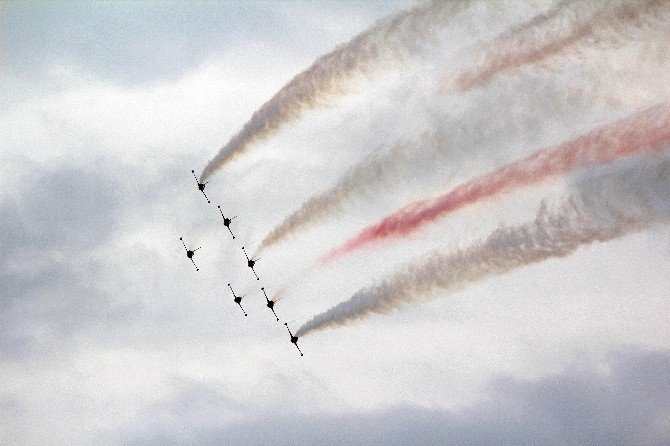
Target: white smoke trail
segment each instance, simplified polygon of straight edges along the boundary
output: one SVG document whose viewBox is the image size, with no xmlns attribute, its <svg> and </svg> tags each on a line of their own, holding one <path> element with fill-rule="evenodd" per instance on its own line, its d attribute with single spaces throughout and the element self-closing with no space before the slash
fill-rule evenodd
<svg viewBox="0 0 670 446">
<path fill-rule="evenodd" d="M 374 67 L 386 61 L 401 60 L 416 52 L 429 35 L 447 19 L 469 6 L 470 0 L 457 2 L 436 0 L 401 13 L 390 19 L 382 21 L 368 30 L 357 36 L 345 45 L 317 59 L 311 67 L 296 76 L 256 111 L 243 127 L 220 151 L 206 166 L 201 175 L 202 179 L 207 179 L 219 168 L 236 156 L 242 153 L 252 144 L 262 140 L 273 134 L 281 127 L 287 123 L 298 119 L 305 110 L 317 107 L 319 102 L 329 96 L 346 92 L 346 81 L 353 76 L 369 71 Z"/>
<path fill-rule="evenodd" d="M 488 83 L 497 75 L 541 61 L 560 62 L 561 58 L 578 57 L 584 49 L 615 47 L 626 41 L 634 40 L 639 32 L 653 26 L 662 25 L 670 8 L 670 2 L 663 0 L 617 0 L 608 2 L 594 1 L 569 1 L 563 2 L 555 8 L 534 18 L 526 24 L 513 28 L 490 41 L 481 43 L 475 53 L 474 61 L 470 66 L 460 67 L 458 75 L 446 74 L 446 82 L 462 92 Z"/>
<path fill-rule="evenodd" d="M 232 137 L 213 159 L 207 164 L 200 177 L 205 181 L 216 171 L 235 157 L 243 153 L 253 144 L 261 141 L 276 133 L 281 127 L 296 120 L 307 110 L 324 105 L 328 98 L 346 93 L 348 81 L 361 74 L 368 74 L 387 65 L 404 61 L 422 52 L 427 45 L 438 41 L 438 32 L 451 23 L 464 27 L 468 24 L 458 22 L 459 14 L 468 9 L 475 3 L 488 6 L 497 11 L 503 4 L 510 15 L 523 8 L 544 10 L 543 4 L 553 5 L 554 0 L 546 0 L 520 5 L 516 2 L 461 0 L 433 0 L 387 19 L 381 21 L 346 44 L 317 59 L 311 67 L 296 76 L 256 111 L 238 133 Z M 475 37 L 474 26 L 469 26 L 469 39 Z M 451 42 L 455 45 L 463 42 Z"/>
<path fill-rule="evenodd" d="M 468 156 L 474 159 L 477 152 L 485 152 L 488 143 L 481 140 L 483 134 L 496 136 L 495 148 L 499 148 L 504 138 L 511 139 L 516 132 L 509 130 L 522 114 L 527 125 L 523 136 L 527 142 L 538 143 L 528 129 L 541 127 L 550 115 L 560 116 L 563 122 L 578 121 L 578 115 L 573 96 L 558 97 L 560 93 L 551 95 L 554 99 L 551 110 L 541 116 L 525 113 L 526 105 L 539 97 L 540 92 L 544 92 L 543 103 L 549 94 L 545 86 L 526 85 L 526 90 L 516 95 L 523 107 L 508 106 L 506 114 L 502 115 L 496 105 L 503 103 L 510 92 L 500 90 L 470 102 L 461 113 L 469 115 L 469 119 L 445 117 L 443 122 L 432 123 L 434 129 L 412 140 L 400 142 L 383 154 L 373 154 L 351 168 L 340 177 L 333 186 L 307 200 L 294 212 L 271 230 L 264 238 L 257 249 L 256 254 L 336 214 L 346 204 L 361 197 L 376 195 L 383 188 L 394 189 L 402 179 L 414 177 L 418 171 L 427 170 L 438 163 L 443 164 L 440 169 L 440 176 L 445 182 L 460 166 L 457 160 L 463 147 L 469 147 Z M 536 102 L 535 110 L 542 107 L 542 103 Z M 585 91 L 583 98 L 591 97 Z"/>
<path fill-rule="evenodd" d="M 653 27 L 657 30 L 667 29 L 669 24 L 664 18 L 670 10 L 670 2 L 654 0 L 634 1 L 623 0 L 615 2 L 571 1 L 561 3 L 555 8 L 477 47 L 475 64 L 462 68 L 459 75 L 452 76 L 452 80 L 463 90 L 482 85 L 490 80 L 498 73 L 549 59 L 541 68 L 547 68 L 590 48 L 599 48 L 605 45 L 615 46 L 636 38 L 640 31 Z M 425 135 L 413 142 L 399 144 L 386 154 L 371 157 L 363 161 L 344 174 L 333 187 L 305 201 L 302 206 L 271 230 L 259 246 L 257 253 L 321 221 L 337 212 L 345 204 L 356 197 L 378 190 L 386 184 L 394 183 L 408 175 L 410 170 L 428 153 L 439 154 L 443 157 L 456 151 L 443 149 L 446 139 L 452 147 L 460 143 L 471 148 L 466 139 L 469 134 L 481 134 L 481 129 L 491 125 L 491 120 L 481 116 L 469 127 L 467 121 L 445 131 L 444 136 L 436 132 L 432 135 Z M 610 92 L 604 90 L 597 93 L 602 97 L 609 96 Z M 497 121 L 507 118 L 510 113 L 504 113 Z M 466 131 L 472 127 L 477 128 L 474 133 Z M 591 98 L 594 105 L 598 98 Z M 542 96 L 538 96 L 535 101 L 541 100 Z"/>
<path fill-rule="evenodd" d="M 607 241 L 642 229 L 654 223 L 667 223 L 670 219 L 670 157 L 667 152 L 661 156 L 628 159 L 590 171 L 575 184 L 575 191 L 552 212 L 544 204 L 533 221 L 514 228 L 502 227 L 493 232 L 486 240 L 468 249 L 446 256 L 434 253 L 421 263 L 409 267 L 378 285 L 360 291 L 347 300 L 316 316 L 301 327 L 295 335 L 301 336 L 314 331 L 355 323 L 374 313 L 383 314 L 402 306 L 425 300 L 438 291 L 453 291 L 490 276 L 504 274 L 514 269 L 550 258 L 567 256 L 585 244 Z"/>
<path fill-rule="evenodd" d="M 285 239 L 289 236 L 307 228 L 323 220 L 339 210 L 344 203 L 368 190 L 376 188 L 385 183 L 390 185 L 396 181 L 384 181 L 394 179 L 402 175 L 411 158 L 415 158 L 411 152 L 429 152 L 442 142 L 436 133 L 423 135 L 414 142 L 402 143 L 395 145 L 386 156 L 371 156 L 351 169 L 340 178 L 334 186 L 324 192 L 309 199 L 302 206 L 274 228 L 262 241 L 255 254 L 259 254 L 265 249 Z M 393 162 L 388 161 L 393 157 Z"/>
</svg>

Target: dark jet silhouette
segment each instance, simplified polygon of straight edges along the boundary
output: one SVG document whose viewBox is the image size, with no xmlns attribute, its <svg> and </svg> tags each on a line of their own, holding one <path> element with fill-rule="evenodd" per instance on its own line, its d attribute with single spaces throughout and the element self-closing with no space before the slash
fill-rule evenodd
<svg viewBox="0 0 670 446">
<path fill-rule="evenodd" d="M 230 230 L 230 225 L 233 219 L 237 216 L 230 218 L 225 217 L 223 213 L 222 214 L 221 206 L 218 206 L 218 208 L 220 212 L 223 219 L 224 225 L 229 231 L 230 232 L 233 239 L 235 239 L 235 237 L 231 229 Z"/>
<path fill-rule="evenodd" d="M 247 263 L 248 267 L 252 270 L 258 281 L 259 279 L 259 278 L 255 272 L 254 268 L 255 262 L 260 259 L 249 259 L 244 247 L 242 247 L 244 253 L 246 258 L 247 258 Z"/>
<path fill-rule="evenodd" d="M 186 246 L 184 242 L 182 237 L 180 237 L 180 240 L 186 251 L 187 258 L 190 259 L 196 268 L 196 271 L 200 271 L 199 270 L 193 259 L 194 253 L 198 250 L 202 248 L 200 247 L 193 250 L 189 250 Z"/>
<path fill-rule="evenodd" d="M 238 304 L 246 317 L 247 315 L 247 314 L 241 305 L 241 301 L 243 296 L 239 296 L 235 295 L 235 294 L 230 283 L 228 285 L 234 297 L 234 302 Z"/>
<path fill-rule="evenodd" d="M 301 356 L 303 356 L 303 354 L 300 349 L 297 343 L 298 339 L 298 337 L 293 335 L 288 327 L 288 325 L 287 323 L 283 324 L 285 325 L 290 335 L 291 339 L 291 341 L 296 347 L 300 353 Z"/>
<path fill-rule="evenodd" d="M 271 310 L 275 316 L 277 321 L 279 321 L 279 319 L 275 312 L 273 307 L 274 307 L 275 302 L 269 299 L 265 291 L 264 287 L 261 288 L 265 296 L 266 302 L 267 307 L 271 309 Z"/>
<path fill-rule="evenodd" d="M 206 184 L 210 183 L 209 182 L 201 183 L 195 175 L 194 169 L 193 171 L 192 169 L 192 173 L 194 177 L 197 184 L 198 190 L 202 192 L 202 193 L 205 197 L 206 198 L 208 203 L 212 203 L 211 202 L 207 196 L 204 191 Z"/>
</svg>

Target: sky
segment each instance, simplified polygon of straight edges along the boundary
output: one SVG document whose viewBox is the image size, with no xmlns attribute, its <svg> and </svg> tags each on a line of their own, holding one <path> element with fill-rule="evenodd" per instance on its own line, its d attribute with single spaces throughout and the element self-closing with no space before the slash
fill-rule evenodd
<svg viewBox="0 0 670 446">
<path fill-rule="evenodd" d="M 329 263 L 323 257 L 389 215 L 536 153 L 589 134 L 607 150 L 616 144 L 601 132 L 670 99 L 670 16 L 663 5 L 635 16 L 620 12 L 643 7 L 624 0 L 602 9 L 597 2 L 443 2 L 326 0 L 229 2 L 2 2 L 0 10 L 0 443 L 4 444 L 485 445 L 660 445 L 670 443 L 670 234 L 667 214 L 669 143 L 659 136 L 651 153 L 576 168 L 458 210 L 410 234 L 378 242 Z M 301 335 L 296 350 L 283 323 L 294 331 L 353 296 L 393 297 L 394 278 L 413 276 L 421 265 L 440 274 L 433 259 L 466 253 L 490 237 L 534 221 L 578 196 L 591 225 L 629 225 L 614 237 L 581 244 L 575 250 L 451 287 L 441 275 L 434 285 L 414 284 L 409 297 L 390 309 L 355 318 Z M 210 175 L 203 197 L 194 180 L 228 143 L 254 116 L 280 124 L 249 127 L 264 133 Z M 261 246 L 270 234 L 313 197 L 323 197 L 309 221 L 275 243 Z M 621 172 L 639 175 L 620 188 L 606 182 Z M 247 268 L 242 246 L 259 257 L 254 273 Z M 669 126 L 660 112 L 655 123 L 639 121 L 660 133 Z M 277 322 L 267 307 L 261 286 L 276 300 Z M 197 271 L 186 256 L 180 238 L 196 251 Z M 217 205 L 232 220 L 233 239 L 223 224 Z M 246 318 L 228 290 L 229 282 L 242 300 Z M 274 95 L 302 72 L 294 90 Z M 640 175 L 655 167 L 659 176 Z"/>
</svg>

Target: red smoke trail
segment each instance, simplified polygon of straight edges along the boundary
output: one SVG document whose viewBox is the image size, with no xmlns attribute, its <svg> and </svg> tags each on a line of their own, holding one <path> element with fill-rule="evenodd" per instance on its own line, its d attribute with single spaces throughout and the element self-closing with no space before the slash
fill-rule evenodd
<svg viewBox="0 0 670 446">
<path fill-rule="evenodd" d="M 371 243 L 392 237 L 404 237 L 431 222 L 461 208 L 495 196 L 538 183 L 551 177 L 567 173 L 575 169 L 608 163 L 620 158 L 636 154 L 659 151 L 670 141 L 670 103 L 663 103 L 632 116 L 597 128 L 586 134 L 553 147 L 540 150 L 525 158 L 467 182 L 440 197 L 411 204 L 386 217 L 380 222 L 365 229 L 357 236 L 331 251 L 321 260 L 326 263 Z"/>
<path fill-rule="evenodd" d="M 416 304 L 453 292 L 490 277 L 503 275 L 520 268 L 554 258 L 565 258 L 577 251 L 580 247 L 598 242 L 605 242 L 655 226 L 670 224 L 670 149 L 664 155 L 629 157 L 598 168 L 593 168 L 573 178 L 571 192 L 558 204 L 552 207 L 543 201 L 534 219 L 516 227 L 500 226 L 484 239 L 463 250 L 458 250 L 445 255 L 433 251 L 424 256 L 424 260 L 410 262 L 402 269 L 374 285 L 360 290 L 348 299 L 313 317 L 297 330 L 296 335 L 300 337 L 312 332 L 357 323 L 374 314 L 387 314 L 402 307 Z"/>
</svg>

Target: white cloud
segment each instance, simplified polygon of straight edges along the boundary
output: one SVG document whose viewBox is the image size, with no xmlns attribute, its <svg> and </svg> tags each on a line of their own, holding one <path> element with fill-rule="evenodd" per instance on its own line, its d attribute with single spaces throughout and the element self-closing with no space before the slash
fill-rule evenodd
<svg viewBox="0 0 670 446">
<path fill-rule="evenodd" d="M 523 397 L 554 395 L 546 388 L 553 372 L 591 388 L 605 378 L 572 370 L 569 365 L 580 357 L 605 369 L 617 367 L 599 357 L 628 344 L 660 351 L 670 349 L 670 333 L 667 328 L 668 238 L 664 232 L 648 232 L 581 250 L 571 257 L 547 262 L 485 281 L 422 306 L 371 319 L 364 325 L 328 332 L 299 340 L 306 357 L 300 357 L 267 307 L 237 243 L 230 240 L 215 206 L 239 217 L 232 223 L 240 242 L 254 248 L 273 225 L 368 154 L 447 118 L 455 129 L 476 107 L 518 105 L 513 138 L 501 125 L 481 134 L 491 153 L 463 163 L 447 181 L 441 174 L 449 159 L 407 166 L 407 175 L 423 175 L 422 179 L 402 178 L 388 191 L 366 195 L 335 218 L 262 255 L 256 268 L 270 294 L 289 284 L 287 296 L 276 304 L 277 314 L 294 328 L 309 317 L 381 278 L 436 245 L 445 252 L 479 238 L 501 222 L 520 222 L 535 212 L 538 199 L 562 191 L 561 181 L 468 211 L 403 244 L 390 245 L 325 268 L 310 269 L 311 261 L 341 240 L 402 204 L 437 192 L 535 149 L 526 138 L 525 117 L 536 117 L 535 135 L 546 144 L 647 104 L 660 89 L 654 62 L 636 76 L 622 64 L 629 47 L 610 53 L 594 66 L 616 66 L 618 74 L 604 77 L 602 91 L 618 93 L 599 103 L 584 119 L 560 120 L 589 99 L 599 83 L 584 84 L 591 73 L 579 58 L 561 72 L 524 72 L 519 81 L 503 79 L 460 102 L 434 93 L 443 66 L 410 67 L 407 71 L 388 73 L 376 88 L 361 78 L 354 95 L 306 117 L 215 178 L 206 188 L 214 203 L 209 206 L 196 189 L 189 170 L 197 171 L 269 96 L 321 54 L 407 2 L 272 5 L 266 18 L 255 5 L 255 19 L 242 39 L 226 41 L 169 76 L 157 71 L 142 81 L 101 74 L 98 66 L 44 53 L 47 72 L 34 76 L 6 74 L 0 117 L 0 327 L 0 442 L 33 444 L 204 441 L 237 438 L 252 444 L 283 433 L 297 444 L 357 437 L 382 442 L 397 431 L 393 422 L 410 414 L 399 432 L 420 443 L 440 442 L 443 422 L 455 419 L 463 442 L 476 443 L 479 421 L 505 406 L 488 388 L 501 374 L 512 380 L 511 401 L 524 407 Z M 202 271 L 196 273 L 179 244 L 179 236 L 202 248 L 195 257 Z M 552 120 L 543 121 L 562 86 L 574 86 Z M 250 317 L 244 318 L 226 288 L 228 282 L 248 296 L 243 302 Z M 557 419 L 538 415 L 515 424 L 520 436 L 539 421 Z M 538 90 L 535 107 L 514 89 Z M 295 420 L 304 417 L 318 428 L 307 431 Z M 632 356 L 626 370 L 639 370 L 639 361 Z M 658 369 L 664 371 L 665 353 L 657 354 Z M 567 383 L 557 395 L 570 399 Z M 497 92 L 496 102 L 482 95 Z M 546 105 L 537 96 L 546 91 Z"/>
</svg>

